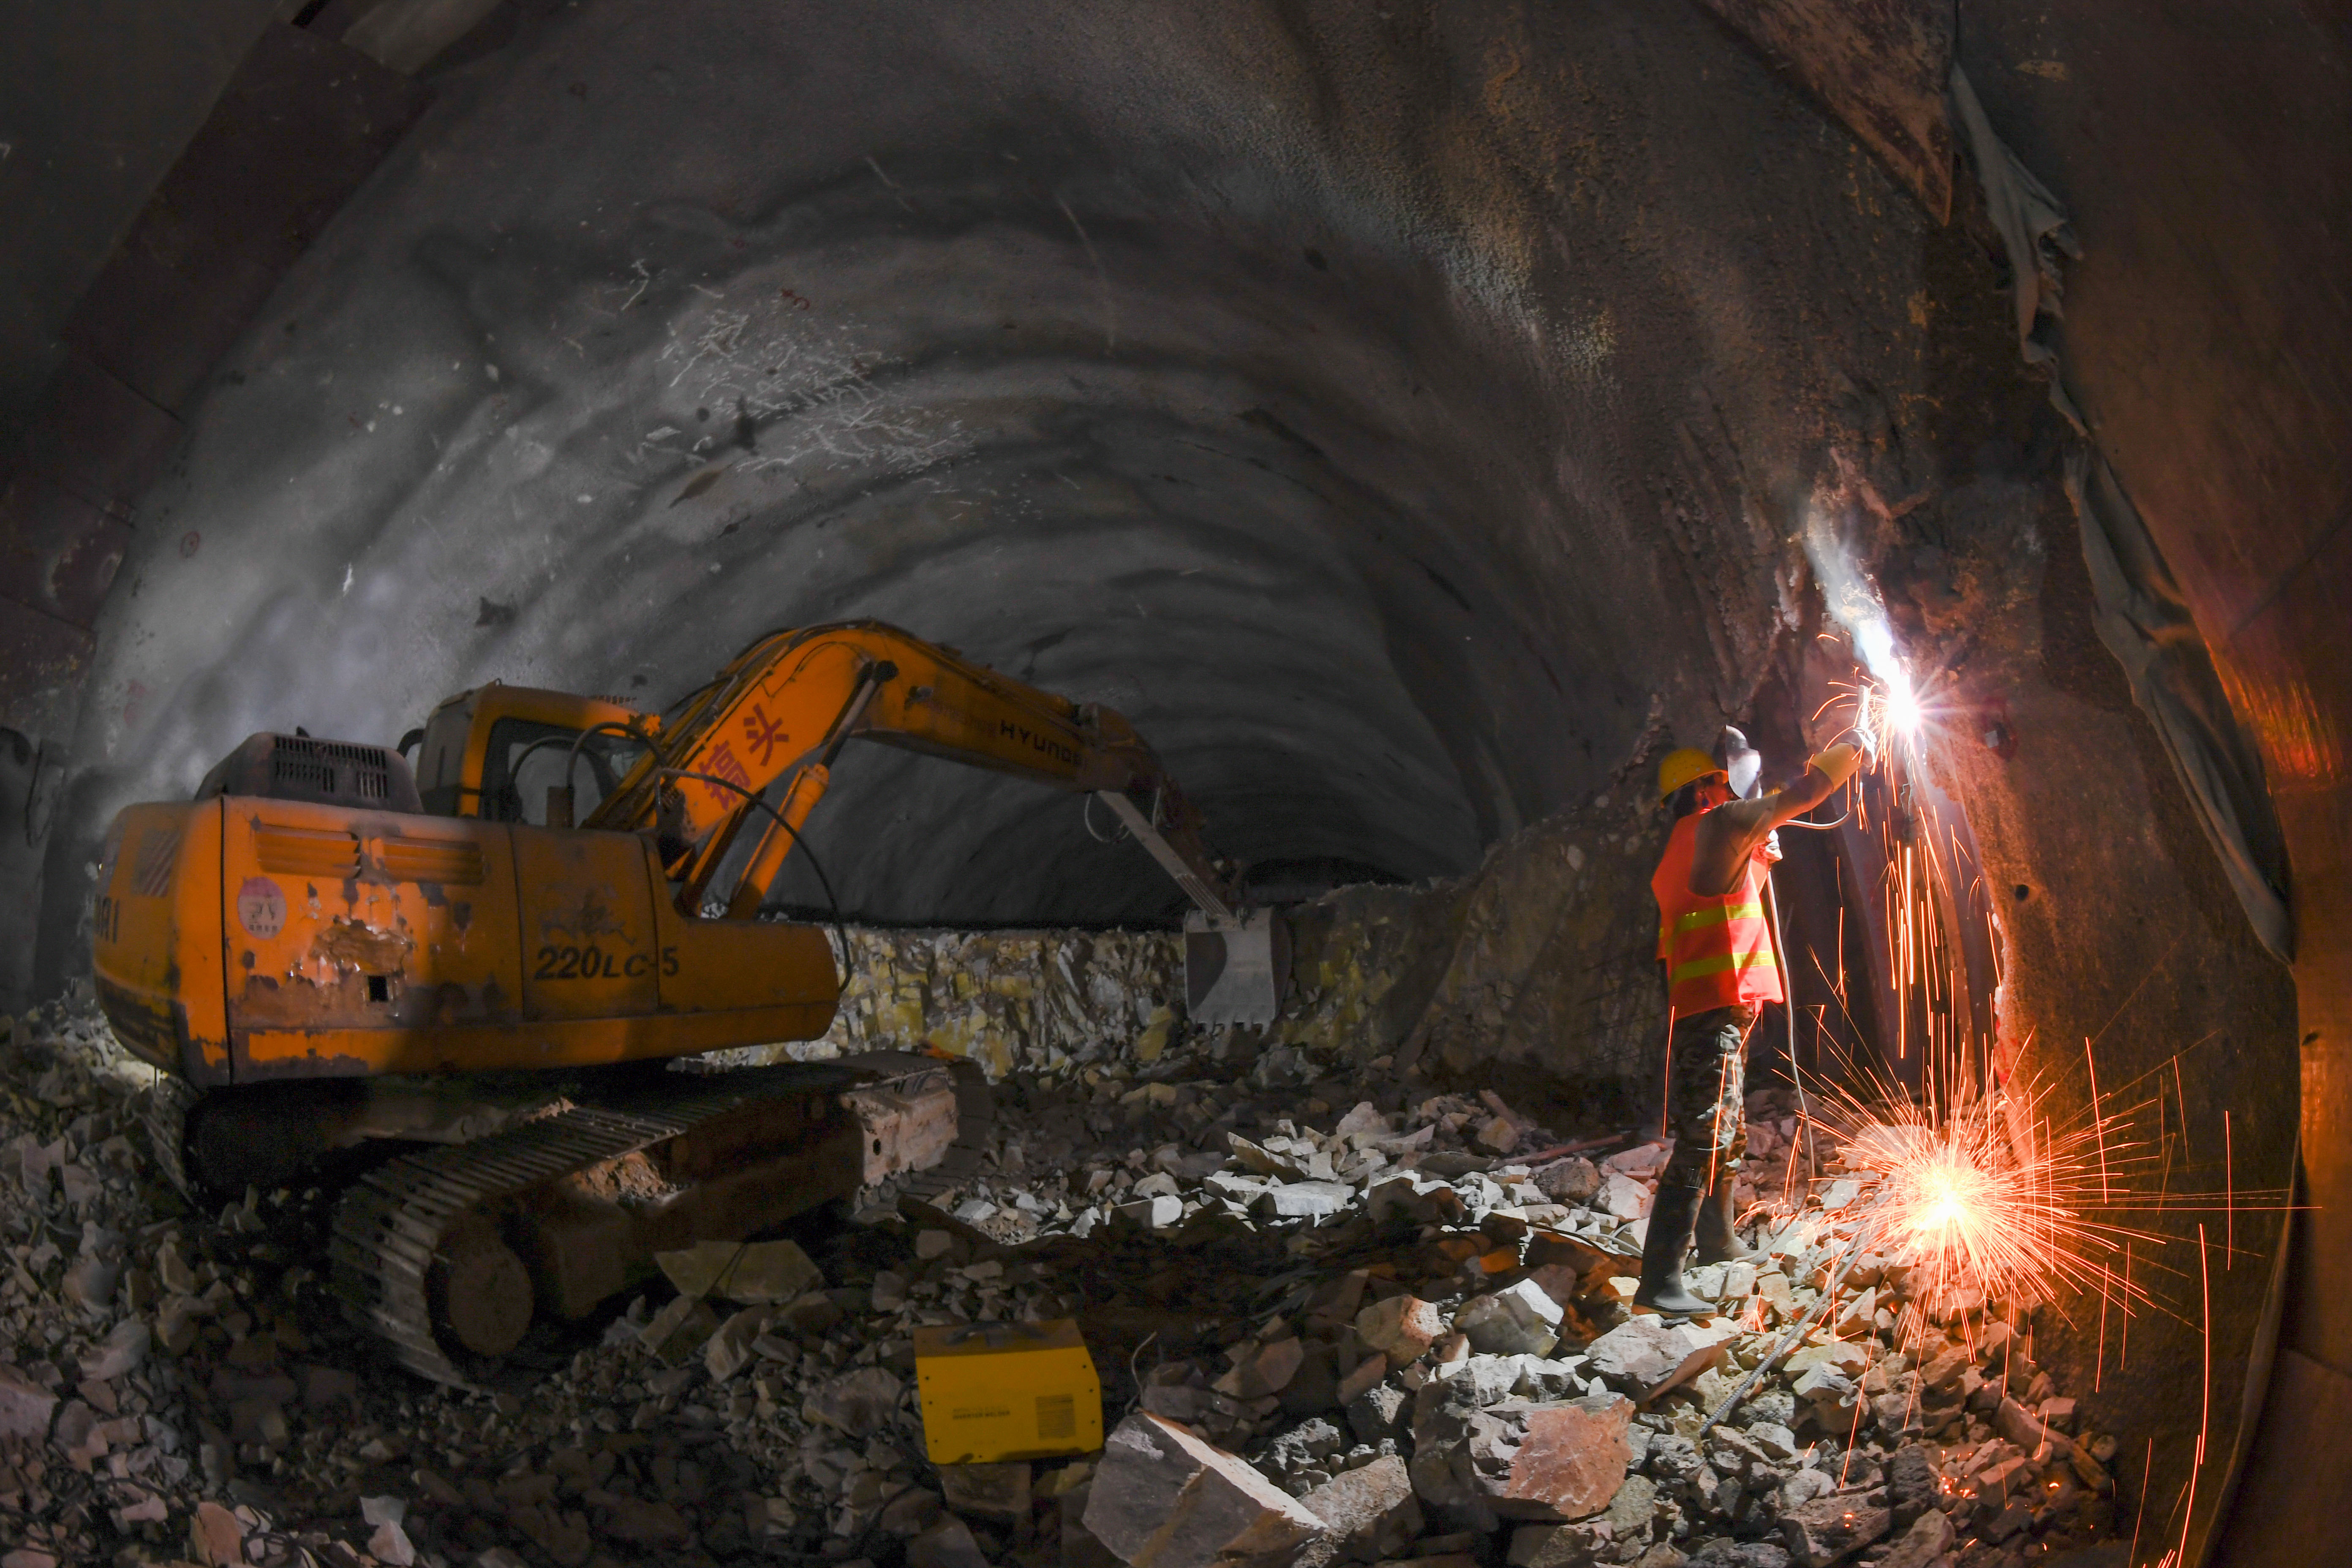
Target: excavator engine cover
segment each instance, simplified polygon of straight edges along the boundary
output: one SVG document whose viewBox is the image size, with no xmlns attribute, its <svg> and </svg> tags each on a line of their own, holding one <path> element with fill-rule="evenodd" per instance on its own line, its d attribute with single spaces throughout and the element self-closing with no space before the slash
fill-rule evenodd
<svg viewBox="0 0 2352 1568">
<path fill-rule="evenodd" d="M 832 1020 L 839 988 L 828 938 L 807 925 L 691 919 L 670 903 L 651 841 L 635 833 L 558 829 L 325 805 L 310 799 L 218 794 L 194 803 L 131 805 L 118 816 L 103 860 L 95 919 L 94 963 L 100 1007 L 127 1047 L 200 1088 L 292 1079 L 568 1068 L 823 1036 Z"/>
</svg>

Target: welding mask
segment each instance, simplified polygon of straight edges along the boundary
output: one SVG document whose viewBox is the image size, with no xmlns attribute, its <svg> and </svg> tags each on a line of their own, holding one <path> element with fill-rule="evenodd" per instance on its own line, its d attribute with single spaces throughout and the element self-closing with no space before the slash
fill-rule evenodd
<svg viewBox="0 0 2352 1568">
<path fill-rule="evenodd" d="M 1748 744 L 1743 731 L 1732 726 L 1724 726 L 1714 750 L 1715 760 L 1727 773 L 1731 789 L 1737 798 L 1752 799 L 1760 792 L 1761 755 Z"/>
</svg>

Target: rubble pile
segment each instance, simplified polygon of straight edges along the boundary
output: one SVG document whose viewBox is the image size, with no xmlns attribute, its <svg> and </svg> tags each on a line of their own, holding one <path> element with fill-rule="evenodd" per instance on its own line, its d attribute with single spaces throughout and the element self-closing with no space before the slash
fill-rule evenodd
<svg viewBox="0 0 2352 1568">
<path fill-rule="evenodd" d="M 1552 1130 L 1498 1099 L 1400 1083 L 1369 1100 L 1297 1056 L 1199 1054 L 1003 1084 L 988 1156 L 955 1187 L 869 1193 L 854 1224 L 809 1225 L 785 1238 L 664 1255 L 666 1278 L 598 1323 L 534 1329 L 500 1393 L 441 1389 L 395 1370 L 345 1322 L 322 1272 L 331 1192 L 257 1193 L 215 1215 L 188 1213 L 159 1178 L 135 1121 L 148 1069 L 127 1061 L 90 1015 L 23 1021 L 1 1061 L 0 1564 L 213 1563 L 586 1568 L 811 1560 L 876 1568 L 1176 1568 L 1417 1563 L 1423 1568 L 1575 1568 L 1586 1563 L 2019 1564 L 2112 1531 L 2114 1437 L 2089 1431 L 2031 1358 L 2032 1318 L 1976 1310 L 1926 1322 L 1895 1261 L 1851 1254 L 1874 1178 L 1812 1156 L 1778 1091 L 1755 1095 L 1755 1260 L 1690 1271 L 1718 1316 L 1669 1323 L 1628 1305 L 1662 1146 L 1624 1131 Z M 924 1326 L 1068 1318 L 1080 1323 L 1102 1380 L 1107 1445 L 1097 1454 L 1031 1463 L 935 1467 L 925 1458 L 912 1342 Z M 1786 1352 L 1719 1424 L 1706 1422 L 1775 1351 Z"/>
</svg>

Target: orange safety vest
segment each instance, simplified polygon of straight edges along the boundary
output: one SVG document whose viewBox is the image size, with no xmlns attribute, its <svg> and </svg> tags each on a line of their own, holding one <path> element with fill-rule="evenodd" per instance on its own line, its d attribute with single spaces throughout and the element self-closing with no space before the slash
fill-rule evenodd
<svg viewBox="0 0 2352 1568">
<path fill-rule="evenodd" d="M 1740 881 L 1731 893 L 1709 898 L 1689 890 L 1697 825 L 1704 812 L 1695 812 L 1675 822 L 1651 884 L 1661 911 L 1659 958 L 1668 964 L 1669 1003 L 1676 1018 L 1743 1004 L 1782 1001 L 1784 995 L 1763 902 L 1765 870 L 1752 856 L 1743 866 Z"/>
</svg>

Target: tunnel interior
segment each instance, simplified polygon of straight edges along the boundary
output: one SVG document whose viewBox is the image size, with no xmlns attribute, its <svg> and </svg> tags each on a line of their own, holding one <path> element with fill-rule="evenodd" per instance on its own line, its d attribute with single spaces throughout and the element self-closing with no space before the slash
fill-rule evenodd
<svg viewBox="0 0 2352 1568">
<path fill-rule="evenodd" d="M 2148 247 L 2074 165 L 2089 313 L 2074 407 L 1973 155 L 1944 148 L 1948 210 L 1938 210 L 1767 24 L 1804 5 L 1036 5 L 531 4 L 402 66 L 430 95 L 178 404 L 167 465 L 138 494 L 69 698 L 52 700 L 26 788 L 47 839 L 8 864 L 29 919 L 9 985 L 27 1002 L 83 983 L 106 824 L 125 804 L 178 798 L 256 731 L 389 744 L 446 696 L 495 679 L 661 709 L 769 629 L 874 617 L 1134 723 L 1206 816 L 1210 839 L 1274 902 L 1369 887 L 1468 914 L 1412 927 L 1396 992 L 1454 1005 L 1482 963 L 1529 994 L 1536 969 L 1645 973 L 1657 759 L 1737 723 L 1765 751 L 1769 783 L 1796 777 L 1871 675 L 1860 623 L 1890 630 L 1930 710 L 1916 799 L 1887 782 L 1861 827 L 1790 846 L 1801 1042 L 1773 1071 L 1840 1053 L 1916 1086 L 1937 1030 L 2063 1125 L 2128 1131 L 2161 1191 L 2104 1219 L 2142 1248 L 2151 1292 L 2118 1365 L 2111 1301 L 2079 1293 L 2042 1321 L 2042 1359 L 2148 1449 L 2136 1474 L 2183 1562 L 2265 1538 L 2222 1531 L 2281 1342 L 2328 1344 L 2306 1306 L 2281 1323 L 2314 1004 L 2253 931 L 2165 729 L 2109 649 L 2067 474 L 2086 443 L 2166 500 L 2161 418 L 2131 420 L 2098 268 L 2143 261 Z M 769 902 L 879 930 L 1168 930 L 1185 900 L 1135 845 L 1106 840 L 1074 796 L 885 747 L 850 747 L 804 839 Z M 1410 1044 L 1449 1083 L 1654 1109 L 1650 1040 L 1583 1045 L 1621 1022 L 1493 1025 L 1467 1003 Z M 2006 126 L 2022 126 L 2040 89 L 2105 68 L 2100 22 L 2033 23 L 1990 6 L 1919 7 Z M 1845 977 L 1902 970 L 1904 877 L 1940 877 L 1971 994 L 1861 1004 Z M 2341 787 L 2325 719 L 2292 778 L 2246 654 L 2222 654 L 2222 679 L 2283 793 Z M 2342 63 L 2341 18 L 2278 6 L 2309 59 Z M 2322 135 L 2344 120 L 2340 74 L 2284 99 Z M 1405 1048 L 1403 1035 L 1328 1058 L 1370 1087 Z M 1886 830 L 1897 811 L 1929 823 L 1916 861 Z M 352 26 L 341 2 L 269 26 Z M 2222 1184 L 2228 1244 L 2199 1230 Z M 2185 581 L 2216 556 L 2173 551 Z"/>
<path fill-rule="evenodd" d="M 1241 99 L 1213 55 L 1138 52 L 1124 30 L 1038 48 L 1042 18 L 976 17 L 941 32 L 753 12 L 679 24 L 619 11 L 567 21 L 466 70 L 283 287 L 206 394 L 203 416 L 123 570 L 124 658 L 102 670 L 130 797 L 192 785 L 235 731 L 396 736 L 439 697 L 493 678 L 667 701 L 771 627 L 878 616 L 1040 686 L 1124 711 L 1212 812 L 1219 847 L 1247 864 L 1336 860 L 1405 881 L 1464 871 L 1499 837 L 1605 785 L 1655 725 L 1697 700 L 1735 703 L 1797 591 L 1760 497 L 1801 494 L 1824 427 L 1827 342 L 1864 342 L 1856 391 L 1916 372 L 1919 345 L 1900 343 L 1927 229 L 1866 158 L 1754 164 L 1751 127 L 1780 89 L 1698 16 L 1674 33 L 1590 17 L 1541 47 L 1589 60 L 1595 121 L 1677 102 L 1704 111 L 1619 136 L 1582 175 L 1543 94 L 1498 120 L 1476 110 L 1477 60 L 1447 61 L 1411 30 L 1372 29 L 1369 88 L 1318 95 L 1312 38 L 1252 40 L 1289 100 Z M 1165 916 L 1167 897 L 1129 858 L 1090 851 L 1070 803 L 926 763 L 858 752 L 814 832 L 853 909 L 896 921 L 1093 923 Z M 1848 220 L 1853 180 L 1895 219 L 1884 233 Z M 1827 272 L 1860 287 L 1825 305 L 1809 279 Z"/>
</svg>

